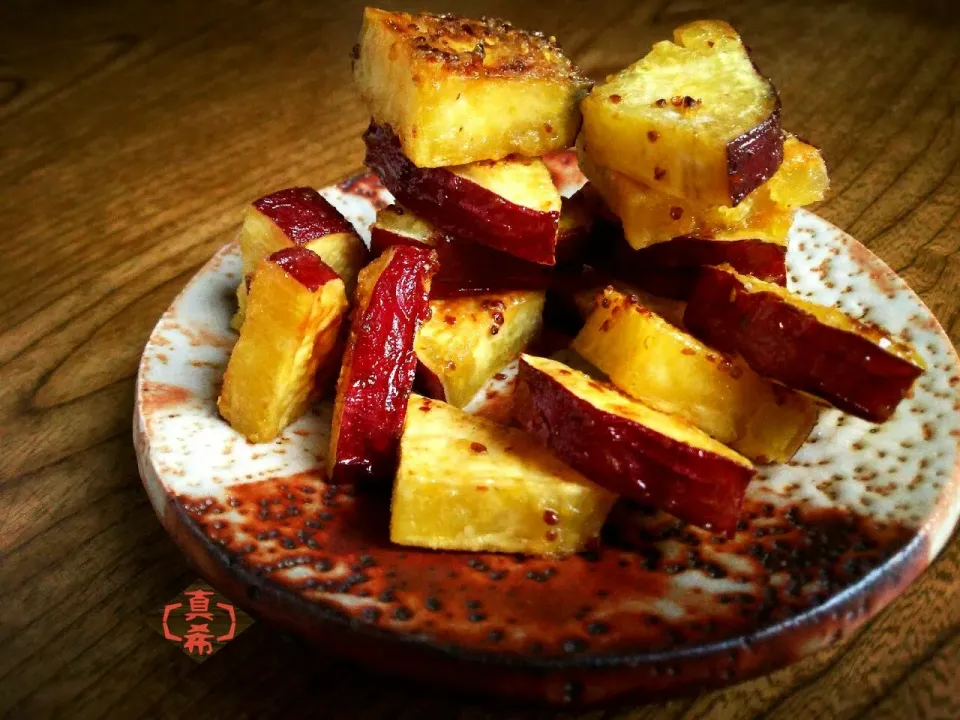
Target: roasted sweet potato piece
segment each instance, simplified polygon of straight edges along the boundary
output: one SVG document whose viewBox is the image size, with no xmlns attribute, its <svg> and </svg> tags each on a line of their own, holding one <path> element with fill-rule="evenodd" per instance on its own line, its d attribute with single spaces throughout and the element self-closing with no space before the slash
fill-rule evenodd
<svg viewBox="0 0 960 720">
<path fill-rule="evenodd" d="M 691 332 L 717 348 L 740 354 L 755 371 L 784 385 L 819 397 L 840 409 L 873 422 L 884 422 L 890 417 L 927 366 L 912 347 L 879 328 L 857 322 L 837 309 L 809 302 L 778 286 L 740 275 L 725 267 L 702 270 L 684 315 L 684 321 Z"/>
<path fill-rule="evenodd" d="M 596 537 L 616 497 L 613 493 L 599 486 L 577 473 L 523 432 L 463 412 L 442 402 L 414 395 L 410 399 L 406 422 L 400 446 L 400 460 L 393 492 L 390 539 L 395 543 L 437 549 L 520 553 L 539 555 L 563 555 L 582 550 L 588 541 Z"/>
<path fill-rule="evenodd" d="M 238 312 L 232 324 L 238 330 L 242 327 L 246 304 L 246 281 L 263 258 L 283 248 L 301 246 L 313 251 L 340 276 L 344 283 L 348 297 L 352 296 L 358 273 L 368 257 L 366 246 L 350 224 L 333 206 L 314 189 L 305 187 L 296 187 L 282 190 L 260 198 L 246 208 L 240 235 L 240 242 L 244 279 L 238 286 Z"/>
<path fill-rule="evenodd" d="M 593 235 L 588 261 L 596 271 L 609 279 L 630 284 L 655 294 L 680 300 L 688 298 L 698 277 L 699 268 L 705 265 L 729 264 L 744 274 L 781 285 L 786 285 L 786 245 L 756 240 L 740 240 L 720 241 L 695 238 L 678 238 L 634 251 L 623 238 L 622 229 L 615 223 L 605 223 L 601 229 Z"/>
<path fill-rule="evenodd" d="M 427 374 L 423 381 L 430 394 L 459 408 L 464 407 L 484 384 L 529 346 L 541 329 L 544 293 L 536 291 L 510 291 L 430 300 L 431 318 L 421 329 L 415 343 L 415 351 L 421 367 L 417 375 Z"/>
<path fill-rule="evenodd" d="M 414 245 L 434 248 L 438 255 L 439 269 L 433 280 L 431 294 L 433 298 L 447 298 L 466 295 L 519 290 L 542 290 L 550 284 L 548 269 L 478 243 L 451 236 L 440 231 L 411 211 L 398 205 L 392 205 L 379 211 L 371 230 L 371 249 L 378 256 L 385 248 L 398 244 Z"/>
<path fill-rule="evenodd" d="M 276 252 L 260 262 L 252 277 L 246 321 L 229 360 L 218 404 L 222 416 L 251 442 L 269 442 L 303 413 L 316 386 L 318 370 L 335 359 L 340 325 L 347 306 L 343 283 L 337 274 L 311 251 L 300 247 L 291 247 Z"/>
<path fill-rule="evenodd" d="M 514 404 L 514 415 L 519 424 L 576 469 L 608 489 L 666 511 L 715 532 L 733 532 L 746 488 L 755 471 L 750 462 L 677 416 L 661 413 L 611 387 L 553 360 L 522 355 Z"/>
<path fill-rule="evenodd" d="M 784 161 L 772 177 L 735 207 L 720 206 L 676 197 L 598 164 L 589 151 L 585 151 L 581 143 L 579 154 L 581 169 L 610 208 L 621 220 L 625 237 L 634 249 L 640 250 L 679 238 L 724 241 L 761 241 L 785 246 L 796 208 L 822 199 L 828 186 L 826 166 L 817 148 L 789 136 L 783 144 Z"/>
<path fill-rule="evenodd" d="M 648 55 L 596 87 L 581 105 L 584 116 L 583 136 L 592 157 L 600 164 L 668 194 L 711 205 L 735 206 L 772 176 L 783 160 L 783 139 L 780 124 L 780 100 L 772 83 L 760 74 L 736 32 L 728 24 L 717 21 L 697 21 L 676 29 L 673 40 L 656 43 Z"/>
<path fill-rule="evenodd" d="M 430 249 L 402 245 L 390 248 L 360 273 L 348 341 L 338 383 L 327 462 L 330 481 L 337 483 L 389 479 L 395 469 L 397 449 L 416 369 L 415 336 L 429 314 L 429 295 L 431 279 L 436 270 L 436 254 Z"/>
<path fill-rule="evenodd" d="M 548 266 L 555 264 L 561 199 L 547 167 L 540 158 L 512 156 L 496 161 L 479 161 L 465 165 L 435 168 L 419 168 L 404 155 L 397 137 L 389 126 L 371 124 L 364 136 L 366 147 L 365 164 L 375 172 L 387 188 L 403 206 L 410 209 L 442 231 L 455 237 L 474 241 L 526 260 Z"/>
<path fill-rule="evenodd" d="M 682 303 L 634 294 L 628 295 L 609 287 L 600 298 L 572 346 L 581 356 L 607 374 L 618 388 L 660 410 L 682 417 L 718 440 L 759 462 L 784 461 L 791 457 L 809 434 L 817 417 L 816 407 L 805 398 L 772 385 L 752 371 L 742 359 L 709 347 L 682 329 L 680 322 L 684 309 Z"/>
<path fill-rule="evenodd" d="M 556 42 L 539 34 L 526 32 L 497 19 L 473 20 L 452 15 L 412 14 L 366 8 L 353 63 L 355 83 L 377 122 L 394 127 L 405 155 L 418 167 L 441 167 L 502 158 L 515 153 L 534 158 L 573 145 L 581 122 L 579 103 L 591 84 L 563 54 Z"/>
</svg>

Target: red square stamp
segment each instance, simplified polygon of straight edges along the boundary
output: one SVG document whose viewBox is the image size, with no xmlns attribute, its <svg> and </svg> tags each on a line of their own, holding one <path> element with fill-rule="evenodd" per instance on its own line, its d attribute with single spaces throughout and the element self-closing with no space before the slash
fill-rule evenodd
<svg viewBox="0 0 960 720">
<path fill-rule="evenodd" d="M 252 618 L 206 583 L 198 580 L 150 615 L 150 623 L 167 641 L 178 644 L 182 651 L 197 662 L 201 662 L 217 652 L 252 624 Z"/>
</svg>

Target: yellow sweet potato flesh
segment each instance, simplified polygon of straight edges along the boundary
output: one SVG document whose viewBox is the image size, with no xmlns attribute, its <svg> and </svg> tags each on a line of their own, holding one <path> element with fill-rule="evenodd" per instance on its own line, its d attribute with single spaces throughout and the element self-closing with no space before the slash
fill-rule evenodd
<svg viewBox="0 0 960 720">
<path fill-rule="evenodd" d="M 534 555 L 566 555 L 583 549 L 599 532 L 616 496 L 571 469 L 527 434 L 463 412 L 448 404 L 413 395 L 409 402 L 393 494 L 390 537 L 393 542 L 403 545 L 449 550 L 524 553 Z"/>
<path fill-rule="evenodd" d="M 753 460 L 760 462 L 785 461 L 793 455 L 812 429 L 817 417 L 816 406 L 798 394 L 776 387 L 753 372 L 740 358 L 726 355 L 710 348 L 644 305 L 637 296 L 628 296 L 612 288 L 607 288 L 572 346 L 583 358 L 608 375 L 612 383 L 628 394 L 664 412 L 680 416 L 710 435 Z"/>
<path fill-rule="evenodd" d="M 419 361 L 438 378 L 443 387 L 446 401 L 457 408 L 463 408 L 483 385 L 514 358 L 523 352 L 540 331 L 545 294 L 539 291 L 514 291 L 431 300 L 432 318 L 422 326 L 415 342 L 415 349 Z"/>
<path fill-rule="evenodd" d="M 238 312 L 230 323 L 238 332 L 244 323 L 247 301 L 247 292 L 245 278 L 254 271 L 262 259 L 281 249 L 294 246 L 294 242 L 270 219 L 251 205 L 245 211 L 240 237 L 243 278 L 237 288 Z M 358 274 L 366 259 L 367 251 L 361 238 L 354 233 L 332 233 L 302 244 L 304 247 L 314 252 L 342 278 L 348 298 L 352 297 Z"/>
<path fill-rule="evenodd" d="M 521 157 L 517 156 L 499 161 L 481 161 L 450 168 L 451 172 L 473 182 L 512 203 L 541 212 L 561 212 L 561 197 L 552 179 L 549 169 L 542 159 Z"/>
<path fill-rule="evenodd" d="M 825 164 L 817 149 L 790 136 L 784 143 L 784 160 L 776 173 L 735 207 L 711 205 L 672 196 L 597 163 L 592 154 L 581 145 L 578 149 L 581 169 L 612 211 L 621 219 L 626 239 L 634 249 L 641 249 L 654 244 L 685 236 L 722 241 L 752 239 L 785 245 L 796 208 L 822 199 L 828 186 Z"/>
<path fill-rule="evenodd" d="M 728 24 L 716 21 L 700 21 L 678 28 L 673 41 L 657 42 L 646 56 L 595 87 L 581 105 L 584 117 L 583 136 L 596 162 L 676 197 L 717 205 L 731 205 L 728 146 L 755 130 L 772 123 L 771 134 L 778 125 L 779 100 L 774 86 L 757 71 L 738 35 Z"/>
<path fill-rule="evenodd" d="M 222 416 L 252 443 L 269 442 L 305 411 L 315 386 L 318 368 L 327 363 L 336 350 L 340 324 L 347 307 L 343 283 L 340 279 L 329 281 L 313 293 L 275 265 L 264 260 L 254 273 L 248 303 L 246 319 L 228 364 L 218 405 Z"/>
</svg>

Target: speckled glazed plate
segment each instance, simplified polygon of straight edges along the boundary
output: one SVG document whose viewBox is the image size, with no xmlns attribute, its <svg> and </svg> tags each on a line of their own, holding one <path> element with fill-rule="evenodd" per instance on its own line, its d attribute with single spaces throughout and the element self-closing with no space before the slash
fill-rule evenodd
<svg viewBox="0 0 960 720">
<path fill-rule="evenodd" d="M 143 355 L 138 379 L 134 433 L 141 475 L 158 517 L 180 547 L 215 586 L 260 617 L 376 668 L 468 691 L 553 703 L 589 703 L 690 692 L 765 673 L 840 640 L 892 600 L 930 563 L 944 545 L 960 513 L 960 373 L 956 353 L 932 314 L 899 277 L 856 241 L 809 212 L 800 212 L 792 229 L 788 257 L 790 285 L 801 294 L 885 327 L 915 344 L 930 368 L 888 424 L 876 426 L 827 410 L 792 463 L 764 468 L 749 489 L 738 533 L 727 540 L 629 504 L 616 507 L 599 550 L 560 560 L 418 550 L 389 544 L 387 501 L 324 484 L 323 461 L 331 409 L 326 404 L 288 428 L 274 444 L 250 445 L 218 417 L 215 402 L 234 335 L 229 326 L 241 266 L 237 245 L 226 245 L 194 278 L 156 326 Z M 372 176 L 365 176 L 322 191 L 363 231 L 388 196 Z M 551 166 L 568 192 L 582 181 L 570 155 L 562 155 Z"/>
</svg>

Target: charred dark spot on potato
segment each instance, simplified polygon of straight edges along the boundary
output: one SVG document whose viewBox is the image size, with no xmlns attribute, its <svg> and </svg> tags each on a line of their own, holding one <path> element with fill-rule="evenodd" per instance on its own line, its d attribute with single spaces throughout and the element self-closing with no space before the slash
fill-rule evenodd
<svg viewBox="0 0 960 720">
<path fill-rule="evenodd" d="M 681 219 L 684 213 L 683 208 L 676 206 L 670 208 L 670 217 L 676 221 Z"/>
<path fill-rule="evenodd" d="M 649 142 L 653 143 L 657 142 L 660 137 L 659 131 L 654 130 L 649 130 L 647 133 L 647 137 Z"/>
<path fill-rule="evenodd" d="M 656 100 L 653 104 L 655 106 L 659 108 L 661 108 L 665 107 L 667 103 L 666 99 L 661 98 L 661 99 Z"/>
<path fill-rule="evenodd" d="M 470 443 L 470 448 L 473 452 L 478 453 L 483 453 L 487 452 L 487 447 L 481 443 L 475 441 Z"/>
<path fill-rule="evenodd" d="M 667 174 L 667 170 L 659 167 L 655 166 L 654 171 L 654 179 L 658 181 L 663 179 Z"/>
<path fill-rule="evenodd" d="M 622 96 L 618 94 L 611 94 L 608 99 L 611 103 L 615 104 L 619 104 L 622 100 Z"/>
</svg>

